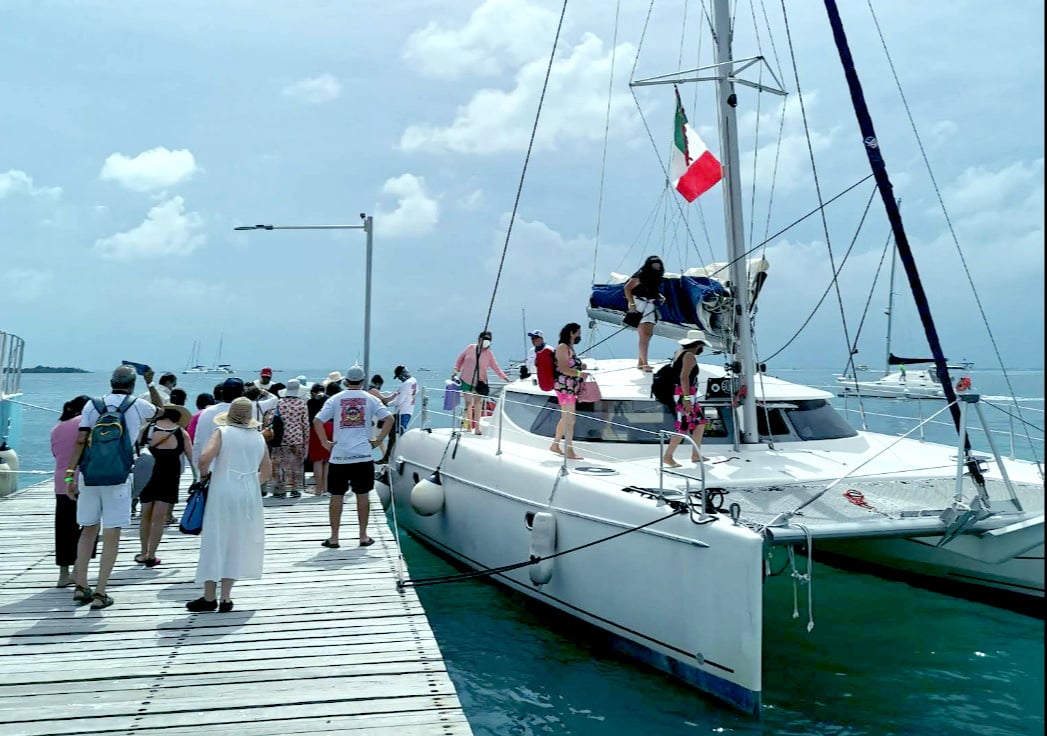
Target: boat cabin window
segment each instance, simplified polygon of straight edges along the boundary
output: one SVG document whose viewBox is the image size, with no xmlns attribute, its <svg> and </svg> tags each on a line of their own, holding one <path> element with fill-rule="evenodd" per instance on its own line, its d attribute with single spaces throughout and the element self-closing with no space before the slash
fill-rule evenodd
<svg viewBox="0 0 1047 736">
<path fill-rule="evenodd" d="M 857 432 L 824 399 L 791 401 L 795 408 L 784 409 L 785 415 L 799 437 L 804 440 L 837 439 L 856 436 Z"/>
<path fill-rule="evenodd" d="M 757 419 L 758 433 L 760 437 L 780 437 L 787 436 L 791 433 L 789 426 L 784 417 L 780 407 L 768 408 L 758 404 L 757 409 Z"/>
<path fill-rule="evenodd" d="M 629 400 L 605 399 L 594 403 L 579 403 L 576 410 L 575 437 L 577 441 L 649 444 L 659 444 L 659 431 L 673 429 L 674 416 L 658 401 L 637 399 Z M 506 393 L 507 402 L 504 408 L 507 416 L 514 424 L 536 435 L 553 438 L 561 413 L 555 396 L 528 394 L 511 391 Z M 706 411 L 709 422 L 706 427 L 704 442 L 729 441 L 729 433 L 720 412 L 714 408 Z"/>
</svg>

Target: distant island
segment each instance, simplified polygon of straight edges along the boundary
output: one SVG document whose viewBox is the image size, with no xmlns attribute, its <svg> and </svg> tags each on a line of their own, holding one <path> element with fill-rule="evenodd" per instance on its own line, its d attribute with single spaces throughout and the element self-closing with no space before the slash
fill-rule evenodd
<svg viewBox="0 0 1047 736">
<path fill-rule="evenodd" d="M 90 371 L 74 367 L 57 367 L 39 365 L 29 368 L 24 368 L 22 371 L 23 374 L 76 374 L 89 373 Z"/>
</svg>

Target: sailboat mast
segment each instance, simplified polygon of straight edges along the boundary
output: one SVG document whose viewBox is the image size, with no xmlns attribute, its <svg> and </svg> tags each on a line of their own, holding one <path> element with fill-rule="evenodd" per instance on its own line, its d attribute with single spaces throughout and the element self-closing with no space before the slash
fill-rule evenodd
<svg viewBox="0 0 1047 736">
<path fill-rule="evenodd" d="M 887 306 L 885 313 L 887 318 L 886 341 L 886 349 L 884 375 L 886 378 L 890 373 L 891 341 L 892 335 L 893 303 L 895 278 L 897 258 L 897 250 L 896 247 L 892 249 L 892 257 L 889 284 L 889 290 Z"/>
<path fill-rule="evenodd" d="M 753 389 L 754 362 L 752 332 L 750 313 L 748 265 L 745 253 L 739 147 L 736 114 L 737 99 L 731 78 L 733 74 L 730 0 L 714 0 L 714 23 L 718 71 L 717 92 L 722 163 L 723 172 L 725 225 L 731 284 L 735 302 L 733 358 L 742 397 L 740 401 L 741 415 L 739 437 L 743 443 L 758 443 L 756 404 Z"/>
<path fill-rule="evenodd" d="M 824 0 L 830 24 L 847 81 L 852 101 L 870 165 L 893 232 L 897 252 L 902 262 L 947 401 L 958 432 L 962 432 L 960 410 L 956 402 L 957 398 L 949 376 L 948 367 L 930 309 L 928 301 L 900 215 L 900 209 L 892 193 L 892 188 L 870 114 L 835 0 Z M 969 438 L 965 437 L 965 445 L 968 452 L 970 447 Z"/>
</svg>

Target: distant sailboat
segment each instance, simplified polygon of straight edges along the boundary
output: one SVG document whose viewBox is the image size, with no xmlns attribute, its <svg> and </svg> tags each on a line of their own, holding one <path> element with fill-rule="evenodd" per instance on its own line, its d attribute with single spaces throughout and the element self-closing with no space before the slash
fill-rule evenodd
<svg viewBox="0 0 1047 736">
<path fill-rule="evenodd" d="M 200 346 L 198 341 L 194 341 L 191 355 L 183 374 L 231 374 L 235 371 L 233 371 L 230 364 L 221 362 L 223 339 L 220 337 L 217 355 L 213 364 L 209 367 L 200 363 L 199 350 Z"/>
</svg>

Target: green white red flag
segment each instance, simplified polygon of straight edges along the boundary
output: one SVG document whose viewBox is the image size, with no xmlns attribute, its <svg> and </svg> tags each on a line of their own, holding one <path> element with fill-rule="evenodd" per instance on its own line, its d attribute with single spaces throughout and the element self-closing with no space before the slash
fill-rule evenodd
<svg viewBox="0 0 1047 736">
<path fill-rule="evenodd" d="M 698 135 L 689 125 L 677 89 L 676 94 L 676 110 L 674 132 L 674 144 L 670 166 L 670 178 L 676 190 L 690 203 L 722 179 L 722 167 Z"/>
</svg>

